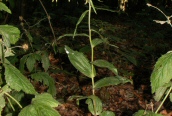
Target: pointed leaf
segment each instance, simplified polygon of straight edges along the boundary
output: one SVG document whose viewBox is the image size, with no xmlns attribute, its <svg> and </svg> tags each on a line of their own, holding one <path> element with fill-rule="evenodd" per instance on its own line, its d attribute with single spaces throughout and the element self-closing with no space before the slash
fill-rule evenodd
<svg viewBox="0 0 172 116">
<path fill-rule="evenodd" d="M 85 10 L 87 11 L 83 12 L 78 21 L 75 28 L 74 32 L 73 37 L 76 35 L 77 28 L 78 26 L 84 18 L 88 12 L 90 10 Z"/>
<path fill-rule="evenodd" d="M 28 57 L 29 57 L 29 54 L 25 55 L 20 59 L 19 71 L 20 70 L 22 72 L 24 72 L 24 67 Z"/>
<path fill-rule="evenodd" d="M 19 114 L 19 116 L 60 116 L 60 114 L 52 107 L 57 107 L 60 103 L 58 102 L 54 99 L 53 98 L 50 94 L 46 93 L 42 94 L 39 94 L 35 96 L 36 97 L 32 99 L 32 104 L 28 106 L 27 106 L 23 109 L 22 110 Z"/>
<path fill-rule="evenodd" d="M 4 3 L 0 2 L 0 11 L 4 10 L 5 11 L 11 14 L 11 11 Z"/>
<path fill-rule="evenodd" d="M 132 81 L 131 80 L 124 77 L 118 76 L 114 77 L 106 77 L 102 79 L 101 79 L 95 83 L 95 88 L 100 88 L 106 86 L 115 85 L 124 84 L 129 82 L 132 83 Z"/>
<path fill-rule="evenodd" d="M 42 55 L 42 59 L 41 60 L 43 69 L 44 67 L 45 73 L 47 71 L 50 65 L 49 57 L 47 53 L 45 52 L 43 52 Z"/>
<path fill-rule="evenodd" d="M 42 93 L 44 94 L 39 94 L 35 96 L 36 97 L 32 99 L 32 104 L 35 104 L 46 105 L 50 107 L 57 107 L 60 103 L 56 100 L 49 94 L 47 93 Z"/>
<path fill-rule="evenodd" d="M 97 39 L 93 39 L 92 42 L 93 47 L 94 47 L 104 42 L 103 41 L 102 39 L 95 38 Z"/>
<path fill-rule="evenodd" d="M 114 74 L 118 75 L 118 72 L 116 67 L 112 64 L 105 60 L 96 60 L 92 63 L 95 65 L 99 67 L 106 68 L 107 68 L 113 72 Z"/>
<path fill-rule="evenodd" d="M 110 111 L 104 111 L 99 115 L 102 116 L 115 116 L 114 112 Z"/>
<path fill-rule="evenodd" d="M 155 65 L 155 67 L 151 75 L 151 81 L 152 93 L 154 93 L 158 88 L 163 86 L 168 83 L 169 83 L 172 78 L 172 52 L 170 52 L 164 55 L 159 58 Z"/>
<path fill-rule="evenodd" d="M 34 57 L 32 56 L 34 55 L 30 55 L 27 59 L 26 64 L 27 67 L 30 72 L 34 69 L 36 61 Z"/>
<path fill-rule="evenodd" d="M 88 60 L 84 55 L 85 54 L 75 51 L 74 51 L 67 46 L 65 46 L 65 50 L 68 55 L 70 61 L 74 67 L 86 76 L 92 78 L 94 78 L 96 74 L 95 71 L 94 66 L 93 68 L 93 72 L 92 74 L 92 69 L 91 65 Z"/>
<path fill-rule="evenodd" d="M 88 103 L 88 108 L 90 112 L 94 115 L 99 115 L 102 111 L 102 103 L 100 99 L 101 98 L 96 97 L 98 96 L 92 95 L 91 96 L 90 95 L 86 101 L 87 105 Z"/>
<path fill-rule="evenodd" d="M 43 84 L 48 86 L 48 92 L 53 96 L 55 96 L 57 92 L 56 93 L 56 88 L 54 79 L 51 77 L 50 77 L 48 73 L 42 72 L 37 72 L 39 73 L 35 73 L 31 75 L 31 78 L 37 81 L 39 81 L 43 83 Z"/>
<path fill-rule="evenodd" d="M 11 88 L 16 90 L 17 91 L 23 90 L 25 92 L 29 94 L 35 94 L 37 93 L 34 88 L 33 86 L 27 78 L 25 77 L 24 76 L 19 70 L 9 63 L 7 64 L 8 63 L 4 63 L 5 71 L 5 78 L 7 83 Z"/>
<path fill-rule="evenodd" d="M 18 41 L 20 36 L 20 32 L 18 28 L 8 25 L 0 25 L 0 35 L 2 35 L 5 46 L 10 47 L 10 44 L 14 44 Z"/>
</svg>

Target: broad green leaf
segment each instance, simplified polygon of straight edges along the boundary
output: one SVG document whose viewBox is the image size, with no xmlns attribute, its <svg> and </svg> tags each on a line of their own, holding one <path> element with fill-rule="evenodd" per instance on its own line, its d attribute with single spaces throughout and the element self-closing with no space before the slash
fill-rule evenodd
<svg viewBox="0 0 172 116">
<path fill-rule="evenodd" d="M 11 11 L 4 3 L 0 2 L 0 11 L 4 10 L 5 11 L 11 14 Z"/>
<path fill-rule="evenodd" d="M 53 78 L 48 75 L 50 74 L 43 72 L 37 72 L 39 73 L 35 73 L 31 75 L 31 78 L 37 81 L 39 81 L 43 83 L 43 84 L 48 86 L 48 92 L 53 96 L 57 95 L 56 94 L 56 89 L 55 82 Z"/>
<path fill-rule="evenodd" d="M 139 110 L 139 111 L 133 114 L 133 116 L 162 116 L 164 115 L 154 113 L 154 112 L 143 110 Z"/>
<path fill-rule="evenodd" d="M 102 79 L 101 79 L 95 83 L 95 88 L 100 88 L 106 86 L 115 85 L 124 84 L 129 82 L 132 83 L 132 81 L 131 80 L 124 77 L 118 76 L 114 76 L 116 77 L 106 77 Z"/>
<path fill-rule="evenodd" d="M 27 68 L 30 72 L 34 69 L 36 61 L 34 57 L 32 56 L 34 55 L 30 55 L 27 59 L 26 64 Z"/>
<path fill-rule="evenodd" d="M 74 31 L 73 37 L 73 39 L 76 34 L 77 28 L 78 26 L 84 18 L 88 12 L 90 10 L 85 10 L 87 11 L 83 12 L 79 19 L 77 23 Z"/>
<path fill-rule="evenodd" d="M 16 68 L 8 62 L 8 64 L 6 63 L 3 64 L 5 68 L 5 78 L 7 83 L 11 88 L 16 90 L 17 91 L 23 90 L 25 92 L 29 94 L 35 94 L 37 93 L 34 88 L 33 86 L 27 78 Z"/>
<path fill-rule="evenodd" d="M 114 112 L 110 111 L 104 111 L 99 115 L 102 116 L 115 116 Z"/>
<path fill-rule="evenodd" d="M 43 67 L 45 71 L 47 71 L 50 65 L 49 57 L 47 53 L 45 52 L 43 52 L 42 55 L 41 64 L 42 62 L 42 67 Z"/>
<path fill-rule="evenodd" d="M 95 72 L 95 68 L 93 66 L 93 73 L 92 71 L 92 67 L 88 60 L 84 55 L 85 54 L 75 51 L 74 51 L 67 46 L 65 46 L 65 50 L 68 55 L 70 61 L 74 67 L 86 76 L 92 78 L 94 78 L 96 74 Z"/>
<path fill-rule="evenodd" d="M 21 111 L 18 116 L 40 116 L 33 105 L 29 105 L 27 106 L 21 110 Z"/>
<path fill-rule="evenodd" d="M 102 39 L 95 38 L 97 39 L 93 39 L 92 42 L 93 47 L 94 47 L 104 42 L 103 41 Z"/>
<path fill-rule="evenodd" d="M 24 68 L 26 61 L 27 63 L 27 58 L 28 58 L 30 54 L 26 54 L 28 55 L 24 55 L 20 60 L 19 70 L 22 72 L 24 72 Z"/>
<path fill-rule="evenodd" d="M 32 99 L 32 104 L 35 104 L 46 105 L 50 107 L 57 107 L 60 103 L 56 100 L 49 94 L 47 93 L 42 93 L 44 94 L 39 94 L 35 96 L 36 97 Z"/>
<path fill-rule="evenodd" d="M 27 106 L 23 109 L 22 110 L 19 114 L 19 116 L 60 116 L 60 114 L 52 107 L 57 107 L 60 103 L 55 100 L 50 94 L 46 93 L 42 94 L 39 94 L 35 96 L 36 97 L 32 99 L 31 105 Z"/>
<path fill-rule="evenodd" d="M 0 35 L 2 35 L 5 46 L 10 47 L 10 44 L 14 44 L 19 40 L 20 34 L 20 30 L 17 28 L 13 26 L 7 25 L 0 25 Z"/>
<path fill-rule="evenodd" d="M 96 60 L 92 63 L 95 65 L 99 67 L 106 68 L 107 68 L 112 71 L 115 75 L 118 75 L 118 72 L 116 67 L 112 64 L 105 60 Z"/>
<path fill-rule="evenodd" d="M 170 53 L 166 53 L 166 54 L 161 56 L 158 60 L 155 65 L 155 67 L 151 75 L 151 81 L 152 93 L 153 93 L 159 88 L 170 82 L 170 81 L 172 78 L 172 52 L 168 52 Z"/>
<path fill-rule="evenodd" d="M 168 87 L 166 86 L 162 87 L 160 87 L 155 91 L 155 95 L 154 98 L 156 101 L 160 101 L 161 99 L 165 94 L 165 92 L 166 92 Z"/>
<path fill-rule="evenodd" d="M 90 95 L 86 101 L 87 105 L 88 103 L 88 108 L 90 112 L 94 115 L 98 115 L 101 114 L 102 110 L 102 103 L 100 99 L 101 98 L 96 97 L 98 96 L 92 95 L 91 96 Z"/>
<path fill-rule="evenodd" d="M 12 90 L 9 88 L 9 86 L 6 85 L 3 88 L 1 88 L 1 92 L 0 92 L 0 115 L 4 107 L 5 107 L 6 103 L 5 101 L 4 94 L 10 92 Z M 1 116 L 1 115 L 0 116 Z"/>
</svg>

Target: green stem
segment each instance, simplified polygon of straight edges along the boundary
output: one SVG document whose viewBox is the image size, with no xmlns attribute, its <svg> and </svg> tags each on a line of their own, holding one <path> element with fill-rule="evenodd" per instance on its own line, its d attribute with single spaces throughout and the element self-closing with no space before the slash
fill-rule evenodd
<svg viewBox="0 0 172 116">
<path fill-rule="evenodd" d="M 11 98 L 13 101 L 17 103 L 20 108 L 22 108 L 21 104 L 9 94 L 5 92 L 4 94 Z"/>
<path fill-rule="evenodd" d="M 157 109 L 155 113 L 159 113 L 158 112 L 167 98 L 169 95 L 172 89 L 172 86 L 171 86 L 168 92 L 161 103 Z"/>
<path fill-rule="evenodd" d="M 92 37 L 91 33 L 92 35 L 91 30 L 91 0 L 89 0 L 89 8 L 88 19 L 88 23 L 89 35 L 89 39 L 91 47 L 91 63 L 94 61 L 94 49 L 92 44 L 92 40 L 91 35 Z M 92 74 L 92 78 L 91 76 L 92 82 L 92 94 L 95 95 L 95 91 L 94 78 L 94 67 L 92 63 L 91 65 L 91 68 L 92 72 L 91 70 Z M 96 116 L 96 104 L 94 100 L 93 101 L 94 107 L 93 105 L 94 109 L 94 114 L 95 112 L 94 116 Z"/>
</svg>

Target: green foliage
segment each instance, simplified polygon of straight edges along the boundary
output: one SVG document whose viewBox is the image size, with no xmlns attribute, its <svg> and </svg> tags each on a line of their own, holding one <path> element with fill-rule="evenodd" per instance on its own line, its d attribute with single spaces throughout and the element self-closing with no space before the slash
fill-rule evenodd
<svg viewBox="0 0 172 116">
<path fill-rule="evenodd" d="M 129 82 L 132 83 L 132 81 L 124 77 L 118 76 L 114 76 L 116 77 L 106 77 L 97 81 L 95 84 L 95 88 L 97 88 L 95 89 L 107 86 L 114 85 L 124 84 Z"/>
<path fill-rule="evenodd" d="M 92 78 L 94 78 L 96 73 L 95 74 L 95 70 L 93 67 L 93 73 L 92 75 L 91 65 L 88 60 L 84 55 L 85 54 L 75 51 L 74 51 L 67 46 L 65 46 L 66 54 L 67 52 L 70 61 L 77 70 L 78 70 L 86 76 Z"/>
<path fill-rule="evenodd" d="M 16 90 L 18 91 L 22 90 L 27 93 L 30 94 L 35 94 L 37 93 L 32 85 L 27 78 L 22 75 L 19 70 L 9 63 L 4 63 L 5 71 L 5 78 L 7 83 L 11 88 Z"/>
<path fill-rule="evenodd" d="M 39 73 L 35 73 L 31 75 L 31 78 L 35 80 L 35 81 L 39 81 L 40 82 L 44 84 L 42 85 L 45 85 L 49 87 L 48 90 L 49 93 L 53 96 L 57 95 L 56 94 L 56 89 L 55 82 L 53 78 L 49 76 L 49 74 L 45 72 L 37 72 Z"/>
<path fill-rule="evenodd" d="M 0 11 L 4 10 L 5 11 L 11 14 L 11 10 L 3 3 L 0 1 Z"/>
<path fill-rule="evenodd" d="M 151 81 L 152 93 L 153 93 L 159 88 L 164 86 L 168 83 L 169 83 L 172 78 L 172 66 L 171 68 L 172 64 L 172 52 L 168 52 L 168 53 L 164 55 L 159 58 L 155 65 L 155 67 L 152 73 L 151 77 Z"/>
<path fill-rule="evenodd" d="M 115 114 L 111 111 L 104 111 L 99 115 L 102 116 L 115 116 Z"/>
<path fill-rule="evenodd" d="M 56 107 L 60 104 L 60 103 L 55 100 L 54 99 L 50 94 L 46 93 L 42 94 L 39 94 L 34 97 L 36 98 L 33 98 L 31 104 L 22 109 L 20 113 L 19 112 L 19 116 L 60 116 L 60 114 L 53 108 Z"/>
<path fill-rule="evenodd" d="M 112 64 L 105 60 L 96 60 L 92 63 L 95 65 L 99 67 L 106 68 L 107 68 L 112 71 L 115 75 L 118 75 L 118 72 L 115 66 Z"/>
<path fill-rule="evenodd" d="M 161 114 L 157 114 L 153 112 L 150 111 L 140 110 L 134 114 L 132 115 L 135 116 L 163 116 Z"/>
<path fill-rule="evenodd" d="M 91 96 L 90 95 L 86 101 L 87 105 L 88 103 L 88 108 L 90 112 L 94 115 L 99 115 L 102 111 L 102 103 L 100 99 L 101 98 L 96 97 L 98 96 L 92 95 Z"/>
</svg>

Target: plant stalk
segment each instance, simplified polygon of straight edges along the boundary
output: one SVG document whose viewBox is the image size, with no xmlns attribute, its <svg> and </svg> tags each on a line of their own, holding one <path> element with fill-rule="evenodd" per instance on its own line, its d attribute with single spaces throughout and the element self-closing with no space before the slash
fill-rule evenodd
<svg viewBox="0 0 172 116">
<path fill-rule="evenodd" d="M 159 113 L 158 112 L 164 103 L 170 93 L 172 89 L 172 85 L 169 90 L 161 103 L 155 112 L 155 113 Z"/>
</svg>

